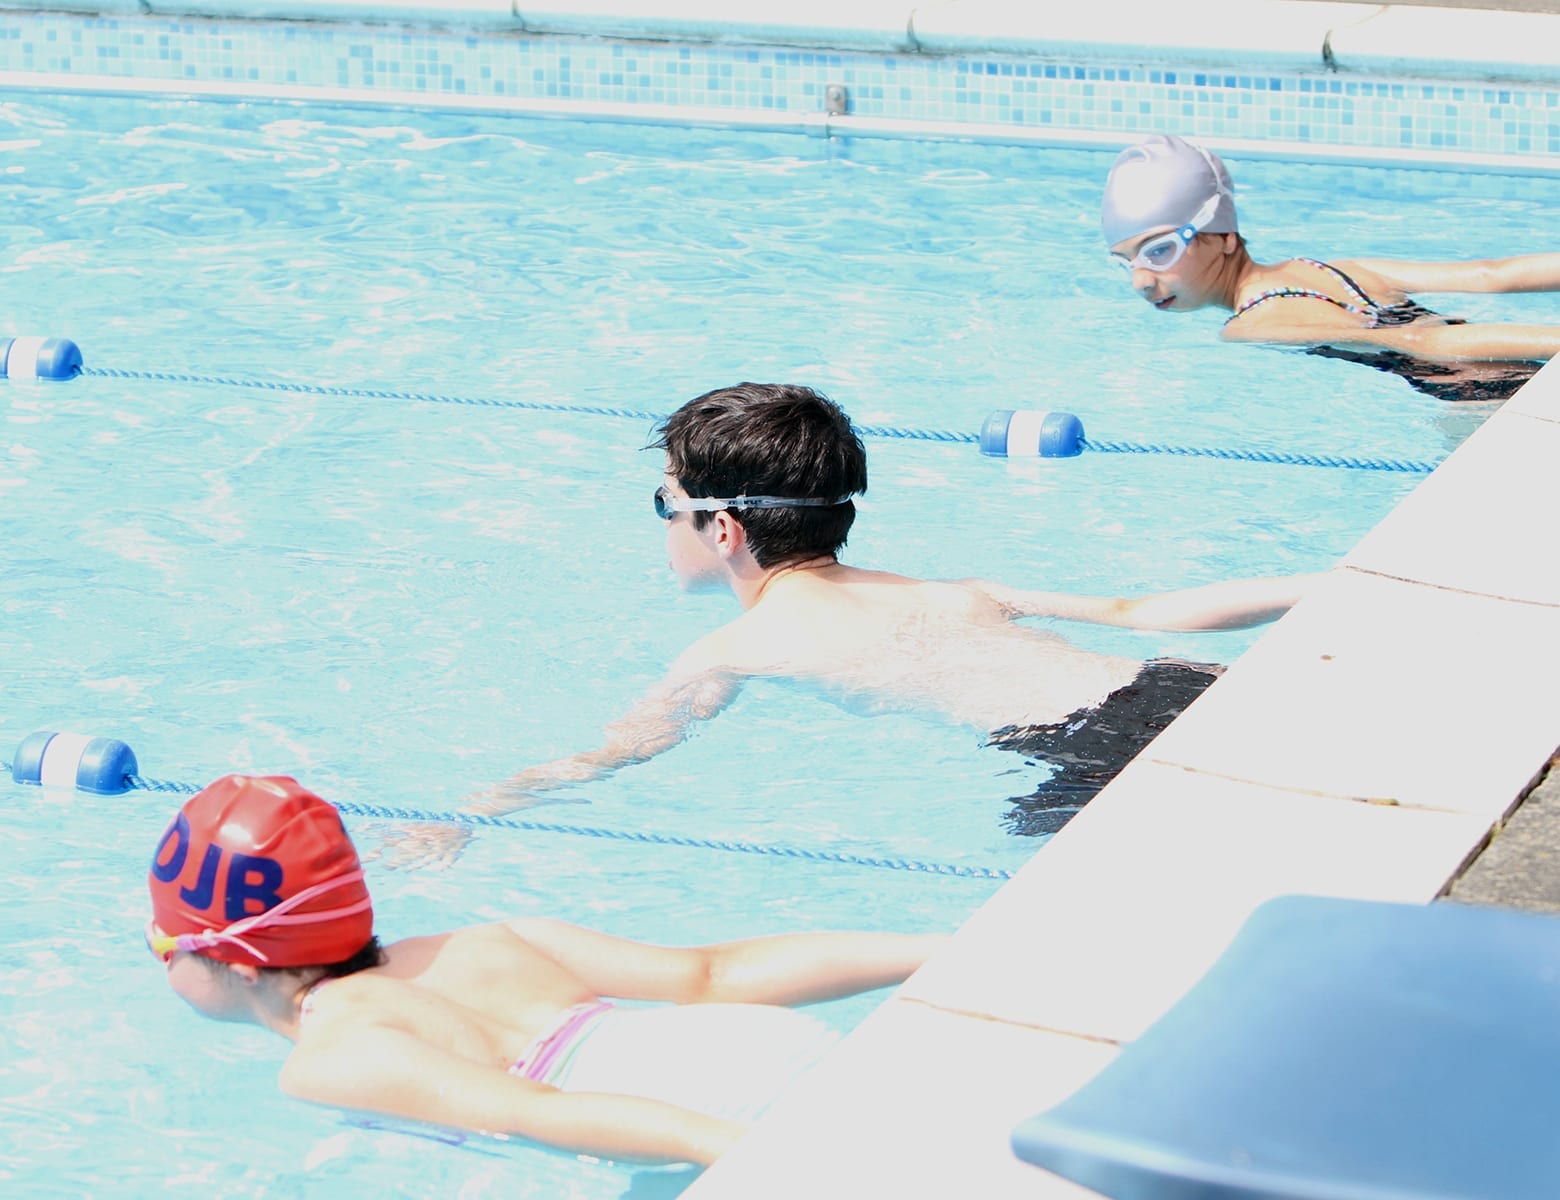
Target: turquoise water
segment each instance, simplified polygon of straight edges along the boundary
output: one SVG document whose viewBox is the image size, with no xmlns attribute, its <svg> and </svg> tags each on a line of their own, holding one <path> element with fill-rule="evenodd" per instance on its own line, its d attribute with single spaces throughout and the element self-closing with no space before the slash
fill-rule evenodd
<svg viewBox="0 0 1560 1200">
<path fill-rule="evenodd" d="M 648 419 L 520 408 L 539 403 L 663 413 L 704 389 L 745 378 L 812 382 L 867 424 L 974 432 L 993 407 L 1050 407 L 1078 412 L 1092 437 L 1435 460 L 1478 424 L 1480 408 L 1449 410 L 1361 367 L 1215 342 L 1217 317 L 1158 315 L 1127 294 L 1098 241 L 1093 210 L 1109 156 L 293 108 L 27 96 L 0 106 L 8 333 L 73 337 L 91 368 L 436 395 L 432 401 L 97 375 L 62 384 L 0 384 L 0 494 L 3 498 L 0 752 L 41 727 L 121 737 L 150 778 L 197 785 L 229 769 L 293 773 L 334 800 L 436 811 L 519 767 L 584 748 L 695 637 L 736 612 L 732 600 L 677 593 L 649 501 L 661 474 Z M 332 1185 L 360 1195 L 652 1195 L 686 1180 L 436 1132 L 378 1128 L 284 1100 L 273 1085 L 284 1048 L 271 1034 L 197 1021 L 167 990 L 141 944 L 145 862 L 177 796 L 62 797 L 3 783 L 11 945 L 0 1000 L 10 1036 L 0 1074 L 0 1177 L 14 1194 L 279 1196 Z M 651 835 L 646 843 L 552 830 L 486 832 L 450 871 L 402 875 L 371 866 L 382 931 L 391 937 L 517 913 L 549 913 L 631 936 L 690 942 L 807 927 L 954 929 L 1037 845 L 1005 834 L 999 815 L 1044 772 L 981 745 L 978 733 L 901 716 L 856 717 L 804 691 L 762 683 L 682 747 L 525 815 L 557 824 Z M 1053 462 L 984 459 L 968 444 L 870 438 L 872 482 L 847 557 L 908 572 L 1112 594 L 1327 567 L 1413 487 L 1416 475 L 1100 454 Z M 1529 250 L 1543 182 L 1233 162 L 1257 254 L 1422 254 L 1426 245 L 1468 255 Z M 1110 652 L 1231 660 L 1257 635 L 1156 635 L 1078 628 L 1075 640 Z M 1559 320 L 1553 296 L 1460 303 L 1465 315 Z M 943 863 L 969 876 L 854 865 L 849 856 Z M 818 860 L 711 847 L 721 841 L 836 856 Z M 824 1008 L 842 1028 L 870 1009 L 870 997 Z M 388 824 L 354 820 L 360 845 L 374 849 Z"/>
</svg>

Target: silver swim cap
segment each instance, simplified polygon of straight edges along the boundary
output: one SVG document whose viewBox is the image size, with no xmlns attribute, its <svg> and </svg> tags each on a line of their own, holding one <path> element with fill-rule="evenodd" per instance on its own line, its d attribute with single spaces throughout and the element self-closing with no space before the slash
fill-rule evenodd
<svg viewBox="0 0 1560 1200">
<path fill-rule="evenodd" d="M 1103 203 L 1103 228 L 1107 245 L 1115 245 L 1154 229 L 1192 225 L 1200 232 L 1227 233 L 1238 232 L 1232 185 L 1228 171 L 1218 156 L 1198 145 L 1174 135 L 1155 134 L 1119 153 L 1107 179 Z"/>
</svg>

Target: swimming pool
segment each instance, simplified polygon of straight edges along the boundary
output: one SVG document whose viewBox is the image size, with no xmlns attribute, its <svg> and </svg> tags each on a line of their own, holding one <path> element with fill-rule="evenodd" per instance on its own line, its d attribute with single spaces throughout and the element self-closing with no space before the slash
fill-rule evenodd
<svg viewBox="0 0 1560 1200">
<path fill-rule="evenodd" d="M 104 375 L 5 390 L 7 688 L 0 745 L 56 725 L 126 738 L 148 776 L 200 782 L 225 769 L 292 770 L 333 798 L 439 809 L 512 767 L 578 748 L 684 645 L 730 609 L 672 589 L 647 496 L 660 474 L 642 419 L 459 403 L 464 398 L 658 410 L 734 377 L 802 378 L 826 388 L 861 422 L 973 430 L 991 408 L 1035 400 L 1081 413 L 1092 435 L 1437 457 L 1477 420 L 1347 366 L 1237 347 L 1206 357 L 1212 329 L 1135 308 L 1095 243 L 1092 204 L 1108 155 L 1009 151 L 564 127 L 258 105 L 118 104 L 27 96 L 7 105 L 9 165 L 26 187 L 10 214 L 12 294 L 31 299 L 27 330 L 76 338 L 92 366 L 437 395 L 409 401 Z M 18 963 L 4 991 L 14 1039 L 12 1176 L 24 1191 L 102 1191 L 107 1161 L 125 1189 L 269 1194 L 330 1178 L 393 1194 L 415 1174 L 417 1192 L 616 1194 L 649 1186 L 614 1168 L 376 1130 L 292 1105 L 273 1091 L 278 1042 L 198 1024 L 162 991 L 138 944 L 144 860 L 172 802 L 149 794 L 66 801 L 10 786 Z M 1103 455 L 1058 462 L 983 460 L 970 446 L 877 437 L 854 561 L 1103 592 L 1327 565 L 1415 481 L 1384 473 Z M 778 686 L 757 688 L 692 743 L 589 791 L 589 807 L 538 809 L 561 822 L 1004 868 L 1030 853 L 996 823 L 1014 769 L 972 735 L 902 717 L 860 719 Z M 547 911 L 634 935 L 699 939 L 795 925 L 949 926 L 988 894 L 995 882 L 581 835 L 484 836 L 451 873 L 375 878 L 386 930 L 411 931 L 517 911 Z M 1412 215 L 1379 197 L 1409 179 L 1251 163 L 1236 175 L 1264 201 L 1263 229 L 1284 230 L 1342 193 L 1328 244 L 1400 239 L 1521 239 L 1541 193 L 1524 181 L 1490 180 Z M 1251 635 L 1163 638 L 1089 631 L 1078 640 L 1124 652 L 1230 658 Z M 1336 390 L 1349 379 L 1324 428 L 1295 429 L 1294 410 Z M 109 1017 L 85 982 L 127 999 Z"/>
</svg>

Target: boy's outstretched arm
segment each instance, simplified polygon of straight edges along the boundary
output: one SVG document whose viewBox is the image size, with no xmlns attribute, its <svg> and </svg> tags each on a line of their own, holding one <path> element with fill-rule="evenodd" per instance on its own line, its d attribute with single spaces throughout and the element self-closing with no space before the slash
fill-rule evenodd
<svg viewBox="0 0 1560 1200">
<path fill-rule="evenodd" d="M 687 668 L 681 658 L 667 678 L 650 690 L 627 714 L 605 727 L 602 746 L 529 768 L 469 795 L 456 812 L 482 816 L 497 816 L 546 802 L 542 794 L 572 784 L 592 781 L 668 750 L 686 738 L 696 722 L 716 715 L 740 691 L 741 677 L 725 670 Z M 472 838 L 474 826 L 460 823 L 422 823 L 407 826 L 385 837 L 382 850 L 366 853 L 365 861 L 379 859 L 389 870 L 451 866 Z"/>
<path fill-rule="evenodd" d="M 982 592 L 1004 608 L 1011 617 L 1053 617 L 1146 630 L 1209 631 L 1245 628 L 1274 620 L 1288 610 L 1321 577 L 1320 573 L 1234 580 L 1136 598 L 1087 596 L 1016 589 L 984 580 L 960 581 Z"/>
<path fill-rule="evenodd" d="M 625 766 L 648 760 L 684 741 L 696 722 L 711 718 L 728 705 L 740 689 L 740 678 L 728 672 L 709 670 L 690 675 L 677 670 L 649 691 L 628 713 L 605 727 L 601 746 L 523 770 L 472 795 L 459 811 L 498 816 L 536 803 L 535 795 L 568 785 L 602 778 Z"/>
</svg>

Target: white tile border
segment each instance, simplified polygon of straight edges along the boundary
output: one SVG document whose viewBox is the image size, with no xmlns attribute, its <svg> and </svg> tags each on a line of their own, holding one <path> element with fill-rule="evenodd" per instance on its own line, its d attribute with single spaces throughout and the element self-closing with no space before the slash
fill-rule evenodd
<svg viewBox="0 0 1560 1200">
<path fill-rule="evenodd" d="M 1538 420 L 1560 423 L 1560 362 L 1551 361 L 1534 379 L 1500 409 L 1500 415 L 1503 419 L 1518 415 Z"/>
<path fill-rule="evenodd" d="M 1557 61 L 1556 47 L 1560 45 L 1560 14 L 1388 4 L 1365 12 L 1361 18 L 1332 30 L 1327 43 L 1330 60 L 1341 70 L 1380 74 L 1428 74 L 1438 77 L 1471 79 L 1553 77 Z"/>
<path fill-rule="evenodd" d="M 1009 1152 L 1010 1131 L 1015 1124 L 1079 1088 L 1115 1058 L 1114 1046 L 945 1011 L 909 1000 L 891 1000 L 869 1017 L 834 1054 L 779 1100 L 758 1127 L 682 1195 L 698 1200 L 711 1196 L 739 1196 L 746 1200 L 794 1200 L 798 1197 L 980 1198 L 988 1200 L 1088 1200 L 1094 1193 L 1053 1176 L 1041 1176 Z"/>
<path fill-rule="evenodd" d="M 917 45 L 926 52 L 976 52 L 987 50 L 1077 58 L 1106 50 L 1124 50 L 1131 62 L 1183 64 L 1190 60 L 1244 71 L 1323 67 L 1324 47 L 1333 28 L 1359 20 L 1364 13 L 1358 5 L 1290 0 L 1205 0 L 1170 11 L 1147 9 L 1138 4 L 1107 1 L 1078 5 L 1014 4 L 1009 0 L 955 0 L 917 8 L 913 25 Z"/>
<path fill-rule="evenodd" d="M 905 985 L 902 994 L 939 1006 L 1075 1036 L 1119 1042 L 1133 1040 L 1187 991 L 1224 949 L 1248 915 L 1269 898 L 1292 893 L 1418 902 L 1432 899 L 1488 831 L 1490 822 L 1473 815 L 1409 810 L 1251 785 L 1139 759 L 966 923 L 950 948 Z"/>
</svg>

